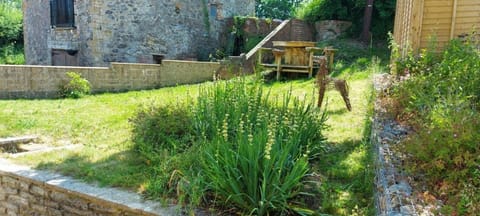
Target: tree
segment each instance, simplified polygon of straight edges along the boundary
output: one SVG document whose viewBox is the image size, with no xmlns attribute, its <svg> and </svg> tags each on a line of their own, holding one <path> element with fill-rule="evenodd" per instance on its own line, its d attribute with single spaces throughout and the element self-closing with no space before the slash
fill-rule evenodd
<svg viewBox="0 0 480 216">
<path fill-rule="evenodd" d="M 367 4 L 365 7 L 365 12 L 363 20 L 363 28 L 362 32 L 360 36 L 360 40 L 364 42 L 368 42 L 370 38 L 371 34 L 370 33 L 370 29 L 371 25 L 373 8 L 374 4 L 374 0 L 367 0 Z"/>
<path fill-rule="evenodd" d="M 303 1 L 304 0 L 256 0 L 256 12 L 258 17 L 266 18 L 287 19 L 293 17 L 295 10 Z"/>
<path fill-rule="evenodd" d="M 9 0 L 2 0 L 0 3 L 0 47 L 11 43 L 22 42 L 23 40 L 23 16 L 21 8 L 21 3 L 17 0 L 13 1 Z"/>
</svg>

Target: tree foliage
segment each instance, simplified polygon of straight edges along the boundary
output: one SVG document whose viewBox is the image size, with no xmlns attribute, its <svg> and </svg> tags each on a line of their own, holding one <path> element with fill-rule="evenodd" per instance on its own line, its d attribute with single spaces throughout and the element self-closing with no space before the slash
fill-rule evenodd
<svg viewBox="0 0 480 216">
<path fill-rule="evenodd" d="M 256 12 L 258 17 L 266 18 L 287 19 L 293 17 L 294 13 L 294 12 L 299 5 L 304 1 L 302 0 L 256 0 Z"/>
<path fill-rule="evenodd" d="M 17 0 L 1 0 L 0 3 L 0 46 L 8 45 L 14 43 L 21 43 L 23 40 L 23 16 L 21 8 L 21 1 Z"/>
<path fill-rule="evenodd" d="M 301 5 L 296 12 L 296 16 L 311 22 L 314 22 L 322 20 L 344 20 L 353 22 L 352 32 L 355 36 L 361 31 L 366 3 L 366 0 L 310 0 Z M 385 39 L 387 36 L 387 32 L 393 30 L 394 16 L 395 16 L 396 0 L 375 0 L 372 18 L 372 26 L 371 31 L 374 38 L 380 38 Z"/>
</svg>

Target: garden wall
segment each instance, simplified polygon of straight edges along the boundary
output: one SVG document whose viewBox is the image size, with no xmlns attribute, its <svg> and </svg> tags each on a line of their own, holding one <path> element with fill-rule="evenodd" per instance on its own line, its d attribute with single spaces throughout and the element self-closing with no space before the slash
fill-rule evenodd
<svg viewBox="0 0 480 216">
<path fill-rule="evenodd" d="M 218 71 L 221 67 L 220 63 L 212 62 L 191 62 L 183 61 L 165 60 L 160 64 L 141 64 L 119 63 L 111 63 L 110 67 L 79 67 L 57 66 L 40 66 L 24 65 L 18 66 L 4 65 L 0 65 L 0 99 L 29 98 L 50 98 L 57 97 L 57 93 L 61 85 L 67 82 L 66 72 L 71 71 L 79 73 L 90 82 L 94 93 L 105 92 L 115 92 L 131 90 L 143 90 L 175 85 L 197 83 L 205 81 L 212 80 L 214 72 Z"/>
<path fill-rule="evenodd" d="M 24 167 L 11 164 L 8 161 L 0 159 L 0 215 L 49 215 L 53 216 L 60 215 L 120 215 L 124 216 L 131 215 L 149 216 L 158 215 L 179 215 L 179 210 L 176 206 L 164 207 L 159 203 L 142 200 L 141 196 L 137 194 L 109 188 L 100 188 L 83 183 L 64 176 L 43 171 L 37 171 Z"/>
</svg>

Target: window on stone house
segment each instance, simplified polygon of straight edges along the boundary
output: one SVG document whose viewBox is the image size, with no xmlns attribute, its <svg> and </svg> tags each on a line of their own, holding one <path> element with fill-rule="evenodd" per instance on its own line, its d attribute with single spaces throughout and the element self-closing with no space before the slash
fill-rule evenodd
<svg viewBox="0 0 480 216">
<path fill-rule="evenodd" d="M 51 25 L 55 27 L 74 27 L 74 0 L 50 0 L 51 21 Z"/>
</svg>

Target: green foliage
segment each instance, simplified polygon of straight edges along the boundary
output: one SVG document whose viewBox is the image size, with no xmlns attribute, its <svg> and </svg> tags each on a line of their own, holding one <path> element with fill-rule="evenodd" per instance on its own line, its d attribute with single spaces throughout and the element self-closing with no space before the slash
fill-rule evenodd
<svg viewBox="0 0 480 216">
<path fill-rule="evenodd" d="M 25 59 L 24 54 L 23 45 L 18 45 L 11 44 L 7 45 L 4 45 L 6 46 L 0 48 L 0 64 L 9 64 L 18 65 L 25 64 Z"/>
<path fill-rule="evenodd" d="M 312 23 L 323 20 L 344 20 L 354 22 L 351 30 L 351 34 L 358 35 L 362 29 L 364 12 L 366 4 L 366 0 L 313 0 L 311 1 L 307 1 L 298 8 L 296 12 L 296 16 L 302 19 L 304 19 Z M 387 32 L 392 31 L 393 28 L 396 4 L 396 0 L 376 0 L 374 3 L 374 8 L 372 16 L 372 24 L 371 31 L 374 38 L 383 39 L 387 39 Z"/>
<path fill-rule="evenodd" d="M 166 150 L 173 153 L 180 152 L 190 147 L 192 130 L 191 113 L 185 104 L 169 104 L 167 105 L 162 105 L 154 108 L 150 107 L 141 108 L 135 116 L 130 121 L 133 125 L 132 135 L 133 133 L 133 141 L 135 144 L 135 149 L 151 161 L 157 161 L 162 159 L 157 157 L 161 151 Z"/>
<path fill-rule="evenodd" d="M 247 34 L 244 30 L 247 19 L 251 19 L 255 21 L 257 25 L 257 30 L 259 27 L 259 19 L 255 17 L 235 16 L 234 19 L 233 25 L 231 30 L 231 34 L 226 47 L 226 55 L 237 55 L 248 52 L 256 46 L 259 42 L 265 38 L 265 35 L 251 34 L 253 33 Z M 267 19 L 270 23 L 272 21 Z"/>
<path fill-rule="evenodd" d="M 75 99 L 80 98 L 90 93 L 90 89 L 91 87 L 89 81 L 83 78 L 82 78 L 80 74 L 75 72 L 68 72 L 65 74 L 69 77 L 69 81 L 64 85 L 60 87 L 60 96 L 64 98 L 73 98 Z"/>
<path fill-rule="evenodd" d="M 258 17 L 266 18 L 287 19 L 292 18 L 294 14 L 295 9 L 304 1 L 302 0 L 256 0 L 256 13 Z"/>
<path fill-rule="evenodd" d="M 217 83 L 201 88 L 197 100 L 189 106 L 182 105 L 142 108 L 132 120 L 135 147 L 148 162 L 153 164 L 158 173 L 147 189 L 150 195 L 161 195 L 175 193 L 182 203 L 198 204 L 202 198 L 213 197 L 215 204 L 224 207 L 235 207 L 241 212 L 262 215 L 292 211 L 289 202 L 300 192 L 302 181 L 310 168 L 308 160 L 317 157 L 324 147 L 324 138 L 322 134 L 326 117 L 309 103 L 290 98 L 290 92 L 279 101 L 273 101 L 262 90 L 262 85 L 256 82 L 250 83 L 242 79 L 221 83 Z"/>
<path fill-rule="evenodd" d="M 422 173 L 426 176 L 431 187 L 431 191 L 436 191 L 440 194 L 446 194 L 446 209 L 465 215 L 474 214 L 480 207 L 473 197 L 480 197 L 480 185 L 477 180 L 480 149 L 480 134 L 480 114 L 479 109 L 480 87 L 480 54 L 475 45 L 468 42 L 464 43 L 454 39 L 447 46 L 443 54 L 437 55 L 432 51 L 424 50 L 419 57 L 411 56 L 401 63 L 404 77 L 410 77 L 395 89 L 395 95 L 404 112 L 401 118 L 409 120 L 415 128 L 416 133 L 405 142 L 405 150 L 415 159 L 409 163 L 409 168 L 416 173 Z M 469 195 L 464 194 L 466 190 L 470 191 Z M 467 184 L 469 188 L 465 188 Z"/>
<path fill-rule="evenodd" d="M 196 131 L 201 132 L 200 136 L 204 136 L 206 146 L 202 166 L 211 194 L 218 198 L 217 202 L 225 206 L 235 206 L 247 214 L 263 215 L 288 211 L 292 208 L 288 202 L 300 192 L 301 181 L 309 169 L 308 157 L 317 155 L 323 148 L 324 144 L 321 132 L 324 127 L 325 117 L 315 109 L 312 104 L 290 99 L 290 92 L 279 102 L 270 102 L 268 94 L 263 93 L 260 85 L 247 86 L 244 82 L 236 82 L 216 86 L 209 90 L 201 91 L 195 115 L 197 119 L 195 125 Z"/>
<path fill-rule="evenodd" d="M 263 36 L 249 36 L 251 37 L 247 37 L 245 47 L 245 51 L 248 52 L 254 48 L 257 44 L 261 42 L 264 38 Z"/>
<path fill-rule="evenodd" d="M 21 3 L 17 1 L 0 1 L 0 46 L 4 46 L 8 44 L 17 43 L 23 43 L 23 16 L 22 11 L 20 7 Z"/>
</svg>

